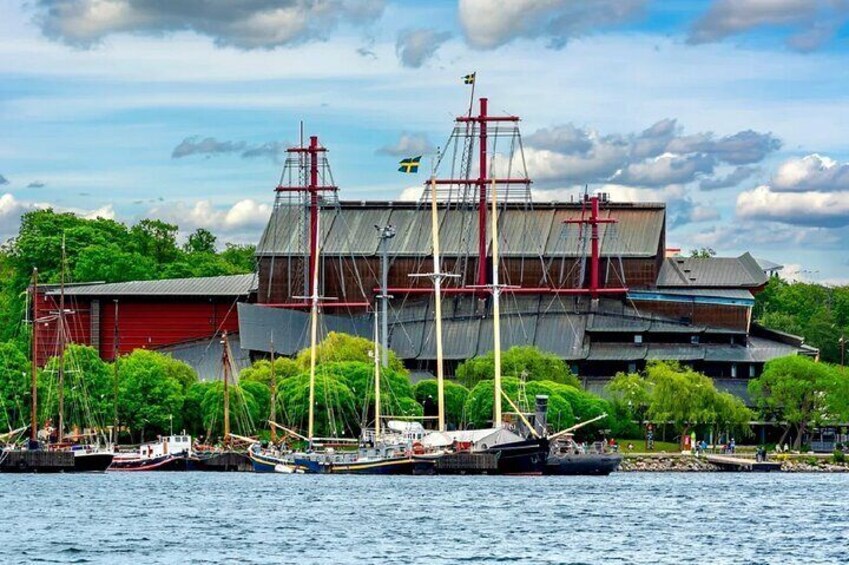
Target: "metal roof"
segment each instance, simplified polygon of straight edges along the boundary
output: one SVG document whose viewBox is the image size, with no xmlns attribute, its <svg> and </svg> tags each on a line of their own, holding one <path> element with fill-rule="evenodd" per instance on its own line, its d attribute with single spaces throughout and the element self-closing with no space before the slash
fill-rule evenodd
<svg viewBox="0 0 849 565">
<path fill-rule="evenodd" d="M 101 283 L 66 287 L 65 294 L 69 296 L 176 296 L 180 297 L 189 296 L 230 296 L 234 297 L 247 295 L 256 288 L 256 274 L 251 274 L 237 275 L 171 279 L 143 281 L 133 281 L 117 283 Z M 59 294 L 59 289 L 54 287 L 47 294 Z"/>
<path fill-rule="evenodd" d="M 657 282 L 657 287 L 727 287 L 752 288 L 761 286 L 767 282 L 768 278 L 756 261 L 749 253 L 745 253 L 737 258 L 721 257 L 677 257 L 667 258 L 662 265 Z"/>
<path fill-rule="evenodd" d="M 634 309 L 618 307 L 612 299 L 601 299 L 595 311 L 575 312 L 580 303 L 571 298 L 558 303 L 556 309 L 549 300 L 534 297 L 505 295 L 501 320 L 503 350 L 518 345 L 532 345 L 568 361 L 631 361 L 659 359 L 686 361 L 731 362 L 764 362 L 776 357 L 795 353 L 806 354 L 803 348 L 764 337 L 749 336 L 747 345 L 664 343 L 659 336 L 670 333 L 699 334 L 705 332 L 736 332 L 701 326 L 693 326 L 657 317 L 627 317 Z M 443 298 L 443 345 L 445 359 L 463 360 L 488 353 L 493 345 L 491 301 L 456 296 Z M 308 313 L 239 303 L 239 312 L 242 348 L 268 352 L 271 331 L 274 331 L 275 350 L 290 355 L 307 346 L 309 319 Z M 436 358 L 433 298 L 428 297 L 392 309 L 389 319 L 391 347 L 401 359 L 430 361 Z M 321 316 L 321 335 L 331 331 L 342 331 L 372 339 L 373 325 L 368 316 L 347 317 L 330 313 Z M 593 342 L 590 331 L 613 334 L 622 327 L 625 333 L 642 333 L 646 335 L 641 345 L 624 338 L 615 342 Z"/>
<path fill-rule="evenodd" d="M 393 224 L 397 230 L 397 236 L 390 241 L 389 250 L 393 256 L 418 256 L 431 254 L 431 213 L 428 207 L 404 202 L 344 202 L 337 208 L 328 208 L 321 211 L 322 241 L 322 254 L 371 256 L 377 252 L 378 240 L 373 224 Z M 588 241 L 586 229 L 581 232 L 577 226 L 565 226 L 563 220 L 581 217 L 580 205 L 565 203 L 516 204 L 505 203 L 499 216 L 499 231 L 504 257 L 581 256 L 587 253 Z M 665 218 L 665 206 L 657 204 L 612 204 L 603 210 L 602 215 L 616 219 L 618 223 L 601 225 L 600 230 L 602 256 L 653 257 L 659 253 Z M 303 206 L 279 206 L 274 210 L 257 247 L 257 255 L 299 255 L 305 252 Z M 478 232 L 477 211 L 473 208 L 439 203 L 440 242 L 444 256 L 476 256 Z M 488 243 L 491 247 L 491 234 L 487 233 Z"/>
<path fill-rule="evenodd" d="M 202 381 L 209 381 L 221 379 L 222 375 L 222 341 L 219 336 L 211 339 L 200 340 L 156 349 L 161 353 L 165 353 L 178 360 L 185 362 L 195 370 Z M 231 333 L 227 335 L 232 355 L 231 357 L 236 375 L 242 369 L 251 365 L 249 351 L 240 348 L 240 339 L 238 334 Z"/>
</svg>

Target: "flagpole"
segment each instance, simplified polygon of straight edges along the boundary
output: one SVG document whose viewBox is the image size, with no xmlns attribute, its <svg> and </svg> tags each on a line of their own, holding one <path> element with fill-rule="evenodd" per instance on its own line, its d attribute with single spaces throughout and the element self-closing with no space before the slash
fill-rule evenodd
<svg viewBox="0 0 849 565">
<path fill-rule="evenodd" d="M 472 84 L 470 99 L 468 110 L 468 117 L 471 118 L 473 110 L 474 101 L 474 97 L 476 84 L 476 70 L 472 74 L 473 79 L 471 84 Z"/>
</svg>

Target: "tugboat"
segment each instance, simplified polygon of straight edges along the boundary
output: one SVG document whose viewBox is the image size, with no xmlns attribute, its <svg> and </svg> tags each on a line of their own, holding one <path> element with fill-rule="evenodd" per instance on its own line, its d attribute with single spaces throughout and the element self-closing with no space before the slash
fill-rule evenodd
<svg viewBox="0 0 849 565">
<path fill-rule="evenodd" d="M 191 469 L 192 439 L 189 435 L 170 435 L 153 442 L 145 443 L 140 445 L 137 453 L 116 454 L 109 469 L 111 471 L 185 471 Z"/>
<path fill-rule="evenodd" d="M 604 418 L 606 413 L 597 417 L 568 428 L 549 437 L 551 446 L 544 470 L 545 475 L 592 475 L 605 476 L 617 470 L 622 460 L 622 454 L 609 451 L 603 442 L 597 442 L 588 447 L 581 446 L 574 441 L 573 432 L 587 425 Z"/>
</svg>

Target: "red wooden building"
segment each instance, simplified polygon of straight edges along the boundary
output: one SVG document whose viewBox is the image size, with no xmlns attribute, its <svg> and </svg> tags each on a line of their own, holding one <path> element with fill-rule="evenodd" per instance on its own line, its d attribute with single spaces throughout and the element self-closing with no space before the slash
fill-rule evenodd
<svg viewBox="0 0 849 565">
<path fill-rule="evenodd" d="M 90 283 L 66 286 L 64 293 L 65 307 L 65 340 L 70 343 L 84 344 L 97 348 L 105 361 L 114 359 L 117 344 L 118 354 L 126 354 L 137 348 L 159 349 L 200 340 L 210 339 L 223 331 L 238 333 L 237 302 L 249 300 L 255 284 L 255 274 L 243 275 L 114 283 Z M 59 318 L 60 289 L 54 285 L 40 288 L 34 304 L 35 315 L 38 320 L 38 364 L 42 367 L 49 357 L 59 354 L 62 340 Z"/>
</svg>

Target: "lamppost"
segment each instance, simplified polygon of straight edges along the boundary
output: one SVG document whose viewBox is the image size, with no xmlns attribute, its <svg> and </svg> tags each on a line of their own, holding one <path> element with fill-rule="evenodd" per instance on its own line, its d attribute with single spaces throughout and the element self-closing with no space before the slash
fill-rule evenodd
<svg viewBox="0 0 849 565">
<path fill-rule="evenodd" d="M 396 234 L 396 230 L 394 226 L 390 224 L 382 227 L 376 224 L 374 226 L 378 233 L 378 237 L 380 242 L 381 262 L 381 293 L 378 297 L 381 303 L 380 312 L 380 321 L 381 325 L 380 332 L 380 341 L 382 349 L 381 360 L 383 367 L 388 367 L 388 317 L 389 299 L 391 298 L 388 294 L 388 240 L 393 238 Z"/>
</svg>

